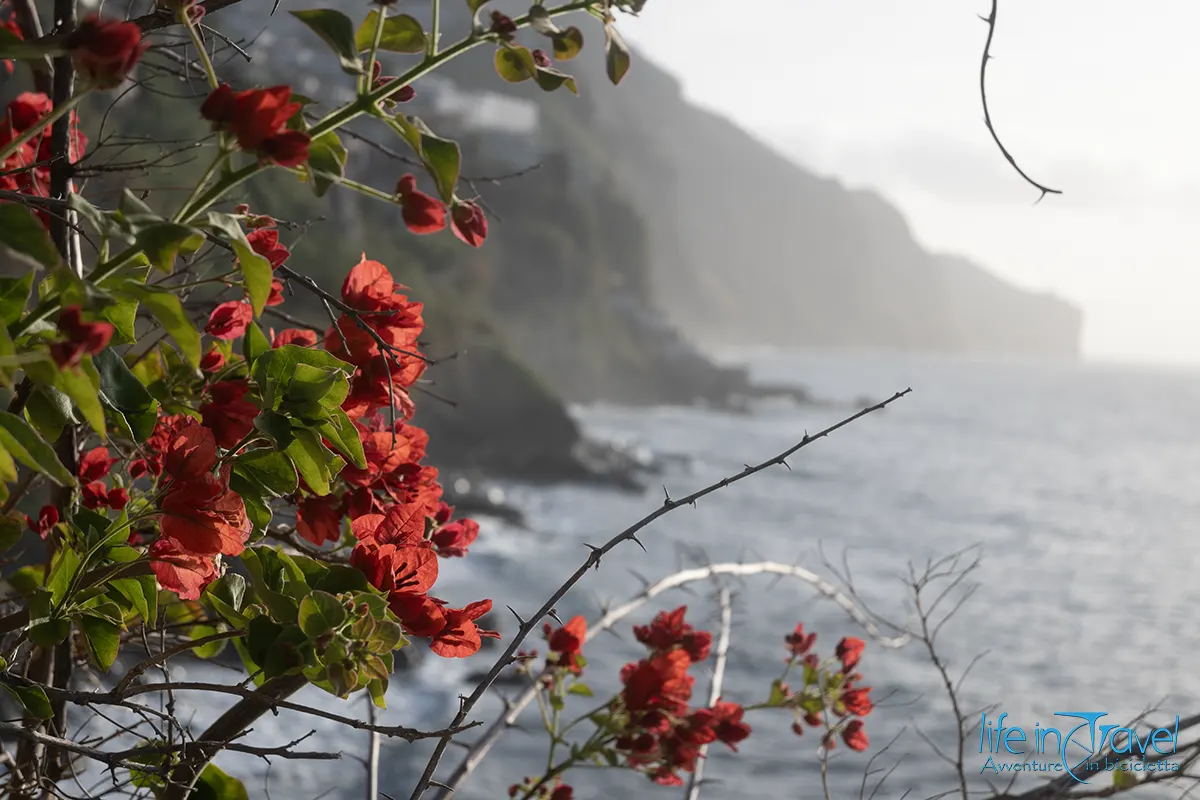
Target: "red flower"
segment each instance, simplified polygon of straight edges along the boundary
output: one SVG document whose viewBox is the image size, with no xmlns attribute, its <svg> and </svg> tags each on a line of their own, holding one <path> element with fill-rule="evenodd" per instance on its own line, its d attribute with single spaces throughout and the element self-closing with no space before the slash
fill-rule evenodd
<svg viewBox="0 0 1200 800">
<path fill-rule="evenodd" d="M 307 161 L 310 136 L 305 132 L 286 129 L 287 121 L 301 108 L 301 104 L 291 102 L 291 89 L 285 86 L 235 92 L 224 83 L 210 94 L 201 107 L 201 116 L 214 123 L 214 128 L 232 133 L 243 151 L 256 153 L 263 161 L 272 161 L 283 166 L 296 166 Z"/>
<path fill-rule="evenodd" d="M 204 588 L 218 576 L 213 556 L 190 553 L 183 549 L 172 539 L 163 537 L 153 543 L 148 550 L 151 568 L 159 582 L 165 589 L 176 592 L 181 599 L 194 600 L 199 598 Z"/>
<path fill-rule="evenodd" d="M 162 473 L 164 458 L 179 431 L 193 423 L 192 418 L 181 414 L 160 417 L 157 421 L 154 430 L 143 446 L 140 457 L 131 460 L 129 466 L 129 477 L 136 479 L 148 474 L 156 477 Z M 215 442 L 214 444 L 214 460 L 215 458 Z"/>
<path fill-rule="evenodd" d="M 822 727 L 824 723 L 823 717 L 818 713 L 810 712 L 804 716 L 804 721 L 811 726 L 816 727 Z"/>
<path fill-rule="evenodd" d="M 104 447 L 97 447 L 84 454 L 79 463 L 78 476 L 81 481 L 85 483 L 100 480 L 107 476 L 112 466 L 118 459 L 110 458 L 108 449 Z"/>
<path fill-rule="evenodd" d="M 7 120 L 13 131 L 21 133 L 33 127 L 38 121 L 51 113 L 53 105 L 49 97 L 42 93 L 25 92 L 20 94 L 10 102 L 7 108 Z"/>
<path fill-rule="evenodd" d="M 467 554 L 469 546 L 475 541 L 479 534 L 479 524 L 472 519 L 463 519 L 452 523 L 444 525 L 435 531 L 431 540 L 439 556 L 446 557 L 462 557 Z"/>
<path fill-rule="evenodd" d="M 548 638 L 548 645 L 550 652 L 547 658 L 547 666 L 557 666 L 566 668 L 577 675 L 582 667 L 580 660 L 582 646 L 586 637 L 586 619 L 582 616 L 574 616 L 567 624 L 551 633 Z"/>
<path fill-rule="evenodd" d="M 218 348 L 214 346 L 202 358 L 200 364 L 200 369 L 205 372 L 210 373 L 214 373 L 219 371 L 225 366 L 225 356 Z"/>
<path fill-rule="evenodd" d="M 83 506 L 88 509 L 96 509 L 107 505 L 107 487 L 102 483 L 98 481 L 94 481 L 83 485 L 81 488 L 81 501 Z"/>
<path fill-rule="evenodd" d="M 278 348 L 290 344 L 305 347 L 310 347 L 315 345 L 319 339 L 314 331 L 303 329 L 292 328 L 283 330 L 275 336 L 272 342 L 272 348 Z"/>
<path fill-rule="evenodd" d="M 548 68 L 552 66 L 552 61 L 546 51 L 539 49 L 533 49 L 532 55 L 535 62 L 539 67 Z"/>
<path fill-rule="evenodd" d="M 865 717 L 873 710 L 873 704 L 869 696 L 870 687 L 862 687 L 844 690 L 841 695 L 841 703 L 849 714 Z"/>
<path fill-rule="evenodd" d="M 477 628 L 475 621 L 491 610 L 492 602 L 487 599 L 470 604 L 462 609 L 448 609 L 444 611 L 446 620 L 444 628 L 431 640 L 430 648 L 435 654 L 447 658 L 462 658 L 475 654 L 481 648 L 481 637 L 492 638 L 500 638 L 497 632 Z"/>
<path fill-rule="evenodd" d="M 858 664 L 865 646 L 864 640 L 853 637 L 845 637 L 840 641 L 835 650 L 835 654 L 842 662 L 844 672 L 850 672 Z"/>
<path fill-rule="evenodd" d="M 696 630 L 684 620 L 687 607 L 682 606 L 670 612 L 661 612 L 654 618 L 649 626 L 634 626 L 635 638 L 654 652 L 664 652 L 680 646 L 686 651 L 693 662 L 703 661 L 709 656 L 712 639 L 711 633 Z"/>
<path fill-rule="evenodd" d="M 45 505 L 40 511 L 36 520 L 33 519 L 27 515 L 25 518 L 27 526 L 44 540 L 52 528 L 58 524 L 60 518 L 57 509 L 51 505 Z"/>
<path fill-rule="evenodd" d="M 329 497 L 313 497 L 302 500 L 297 509 L 297 531 L 305 539 L 318 547 L 328 541 L 336 542 L 340 539 L 342 514 L 334 500 Z"/>
<path fill-rule="evenodd" d="M 568 785 L 560 785 L 551 792 L 549 800 L 574 800 L 573 788 Z"/>
<path fill-rule="evenodd" d="M 200 424 L 190 417 L 172 420 L 173 424 L 167 424 L 169 418 L 162 419 L 159 424 L 163 426 L 163 435 L 160 440 L 154 441 L 158 430 L 150 437 L 153 442 L 165 449 L 164 468 L 170 478 L 183 482 L 201 479 L 214 468 L 217 457 L 216 443 L 212 431 Z"/>
<path fill-rule="evenodd" d="M 241 301 L 230 301 L 221 304 L 214 309 L 205 328 L 205 332 L 218 339 L 231 340 L 243 336 L 248 326 L 253 321 L 253 310 L 249 304 Z"/>
<path fill-rule="evenodd" d="M 625 688 L 622 695 L 627 709 L 631 711 L 642 711 L 661 709 L 673 713 L 685 708 L 690 697 L 694 679 L 686 673 L 691 662 L 686 652 L 678 650 L 673 651 L 627 666 L 622 671 L 621 678 Z"/>
<path fill-rule="evenodd" d="M 199 409 L 205 426 L 212 430 L 218 445 L 227 449 L 235 446 L 253 429 L 255 417 L 259 414 L 259 408 L 243 398 L 250 388 L 246 381 L 222 381 L 212 384 L 209 388 L 212 400 L 201 405 Z"/>
<path fill-rule="evenodd" d="M 119 511 L 125 508 L 129 501 L 129 497 L 126 489 L 122 487 L 117 487 L 110 490 L 107 497 L 107 506 L 113 509 Z"/>
<path fill-rule="evenodd" d="M 108 346 L 115 328 L 108 322 L 83 322 L 81 307 L 77 306 L 68 306 L 61 311 L 58 321 L 58 329 L 67 339 L 51 345 L 50 350 L 55 362 L 61 367 L 71 367 L 77 365 L 85 354 L 91 355 L 98 353 Z"/>
<path fill-rule="evenodd" d="M 252 530 L 242 499 L 229 488 L 225 477 L 206 473 L 200 478 L 183 482 L 172 482 L 171 488 L 161 502 L 162 517 L 159 525 L 163 536 L 174 539 L 181 551 L 198 555 L 213 556 L 219 553 L 235 557 L 241 553 Z"/>
<path fill-rule="evenodd" d="M 711 709 L 713 716 L 713 724 L 716 738 L 736 752 L 736 744 L 745 739 L 752 733 L 749 726 L 742 722 L 744 709 L 740 704 L 729 702 L 719 702 Z"/>
<path fill-rule="evenodd" d="M 279 243 L 278 236 L 278 231 L 272 228 L 260 228 L 247 233 L 247 239 L 255 253 L 266 259 L 270 264 L 272 269 L 279 268 L 290 256 L 290 250 L 285 246 Z"/>
<path fill-rule="evenodd" d="M 848 723 L 842 733 L 843 740 L 850 749 L 860 752 L 865 751 L 869 745 L 869 740 L 864 730 L 864 726 L 861 720 L 856 719 Z"/>
<path fill-rule="evenodd" d="M 149 45 L 143 42 L 140 27 L 136 23 L 105 20 L 95 14 L 85 19 L 68 38 L 68 45 L 76 70 L 98 89 L 111 89 L 121 84 Z"/>
<path fill-rule="evenodd" d="M 18 39 L 24 39 L 20 26 L 14 16 L 7 20 L 0 22 L 0 29 L 5 31 Z M 10 59 L 0 59 L 0 63 L 7 74 L 12 75 L 14 68 L 14 62 Z"/>
<path fill-rule="evenodd" d="M 506 41 L 511 41 L 514 37 L 517 31 L 516 25 L 512 19 L 498 11 L 493 11 L 491 15 L 492 24 L 489 32 L 496 34 L 502 39 Z"/>
<path fill-rule="evenodd" d="M 446 221 L 446 207 L 440 200 L 416 189 L 416 178 L 411 174 L 406 174 L 399 180 L 396 191 L 402 207 L 402 217 L 410 232 L 420 235 L 434 233 L 444 229 Z"/>
<path fill-rule="evenodd" d="M 801 623 L 796 626 L 795 631 L 785 637 L 785 642 L 790 653 L 795 656 L 799 656 L 808 652 L 816 641 L 816 633 L 805 635 L 804 630 L 804 625 Z"/>
<path fill-rule="evenodd" d="M 278 280 L 273 280 L 268 298 L 265 302 L 265 306 L 270 307 L 280 305 L 285 301 L 282 293 L 283 289 L 283 283 Z"/>
<path fill-rule="evenodd" d="M 488 230 L 487 221 L 481 208 L 472 201 L 457 201 L 451 211 L 451 228 L 455 235 L 464 242 L 474 247 L 480 247 L 486 238 Z"/>
</svg>

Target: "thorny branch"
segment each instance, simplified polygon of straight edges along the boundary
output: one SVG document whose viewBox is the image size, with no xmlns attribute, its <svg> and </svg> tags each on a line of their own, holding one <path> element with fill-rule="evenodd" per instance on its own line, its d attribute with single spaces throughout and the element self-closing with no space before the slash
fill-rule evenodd
<svg viewBox="0 0 1200 800">
<path fill-rule="evenodd" d="M 732 631 L 732 600 L 730 590 L 725 585 L 719 589 L 718 602 L 721 614 L 718 642 L 715 651 L 715 658 L 707 706 L 713 707 L 720 701 Z M 701 745 L 695 771 L 691 774 L 685 796 L 687 800 L 698 800 L 705 770 L 706 758 L 709 747 L 707 743 Z"/>
<path fill-rule="evenodd" d="M 1040 191 L 1039 201 L 1048 194 L 1062 194 L 1061 190 L 1050 188 L 1033 179 L 1023 170 L 1002 142 L 992 122 L 988 101 L 986 79 L 987 67 L 992 57 L 990 52 L 994 35 L 999 0 L 992 0 L 991 9 L 989 16 L 981 19 L 988 25 L 988 31 L 982 56 L 979 77 L 981 98 L 985 124 L 995 143 L 1004 157 L 1022 178 L 1031 185 Z"/>
<path fill-rule="evenodd" d="M 886 400 L 861 410 L 837 423 L 813 435 L 806 435 L 796 444 L 772 458 L 753 466 L 747 465 L 744 470 L 677 500 L 666 497 L 662 506 L 616 535 L 600 547 L 589 545 L 590 553 L 581 566 L 556 589 L 537 612 L 522 624 L 503 652 L 469 697 L 461 700 L 459 710 L 448 728 L 453 729 L 463 725 L 474 706 L 485 694 L 503 670 L 507 668 L 518 649 L 527 637 L 554 608 L 560 599 L 584 577 L 590 569 L 598 567 L 602 558 L 622 543 L 633 541 L 641 545 L 636 534 L 664 515 L 685 505 L 694 505 L 697 500 L 772 467 L 787 464 L 787 459 L 800 450 L 863 417 L 883 409 L 911 392 L 911 387 L 894 394 Z M 417 800 L 428 790 L 438 765 L 452 738 L 452 733 L 440 739 L 409 799 Z"/>
</svg>

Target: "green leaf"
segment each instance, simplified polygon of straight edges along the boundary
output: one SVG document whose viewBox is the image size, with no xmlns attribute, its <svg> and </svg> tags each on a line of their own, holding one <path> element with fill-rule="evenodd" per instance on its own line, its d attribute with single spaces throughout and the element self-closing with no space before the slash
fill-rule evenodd
<svg viewBox="0 0 1200 800">
<path fill-rule="evenodd" d="M 52 607 L 57 607 L 65 598 L 69 590 L 73 579 L 78 571 L 81 562 L 78 555 L 71 548 L 64 548 L 55 555 L 46 583 L 46 588 L 50 593 L 50 600 Z"/>
<path fill-rule="evenodd" d="M 333 631 L 346 621 L 346 612 L 340 601 L 332 595 L 321 591 L 315 591 L 301 601 L 298 614 L 298 621 L 305 634 L 313 640 Z"/>
<path fill-rule="evenodd" d="M 456 142 L 438 137 L 428 133 L 423 133 L 421 139 L 421 154 L 430 174 L 433 179 L 444 202 L 449 203 L 453 201 L 455 189 L 458 183 L 461 159 L 460 147 Z"/>
<path fill-rule="evenodd" d="M 377 679 L 372 681 L 368 685 L 368 690 L 375 706 L 381 709 L 386 709 L 386 701 L 385 696 L 388 683 L 386 679 L 382 680 Z"/>
<path fill-rule="evenodd" d="M 33 283 L 34 271 L 29 271 L 19 278 L 0 278 L 0 316 L 5 326 L 9 326 L 18 321 L 28 301 Z"/>
<path fill-rule="evenodd" d="M 101 670 L 106 672 L 115 660 L 119 649 L 120 639 L 120 627 L 107 619 L 89 615 L 84 615 L 80 620 L 80 626 L 83 631 L 91 653 Z"/>
<path fill-rule="evenodd" d="M 251 375 L 261 392 L 265 409 L 274 410 L 278 409 L 285 396 L 291 389 L 298 365 L 305 365 L 327 371 L 336 370 L 342 373 L 343 382 L 353 374 L 354 367 L 321 350 L 290 345 L 285 345 L 263 354 L 255 360 Z M 307 382 L 302 380 L 297 386 L 302 386 Z M 310 370 L 307 375 L 315 375 Z M 343 401 L 346 395 L 341 394 Z M 340 400 L 334 405 L 340 405 Z"/>
<path fill-rule="evenodd" d="M 267 435 L 280 449 L 286 449 L 295 438 L 294 431 L 289 420 L 283 415 L 273 411 L 267 410 L 258 414 L 254 421 L 255 428 Z"/>
<path fill-rule="evenodd" d="M 356 43 L 355 29 L 351 20 L 340 12 L 330 9 L 310 9 L 289 12 L 317 34 L 338 56 L 342 69 L 349 74 L 361 74 L 363 70 Z"/>
<path fill-rule="evenodd" d="M 313 193 L 318 197 L 324 196 L 330 186 L 341 181 L 345 175 L 345 166 L 348 152 L 334 131 L 329 131 L 311 140 L 309 148 L 309 158 L 306 167 L 312 180 Z M 372 14 L 378 13 L 372 10 Z"/>
<path fill-rule="evenodd" d="M 304 404 L 317 403 L 325 407 L 339 408 L 349 390 L 349 385 L 343 372 L 339 370 L 317 367 L 309 364 L 297 363 L 294 367 L 285 392 L 286 399 L 291 402 Z M 335 386 L 339 390 L 335 395 Z"/>
<path fill-rule="evenodd" d="M 252 619 L 248 626 L 245 644 L 249 655 L 255 663 L 260 665 L 264 663 L 268 652 L 274 645 L 279 636 L 283 632 L 283 627 L 266 616 L 259 616 Z"/>
<path fill-rule="evenodd" d="M 403 635 L 399 624 L 388 620 L 380 620 L 372 631 L 368 643 L 370 651 L 377 654 L 388 653 L 407 643 Z"/>
<path fill-rule="evenodd" d="M 502 79 L 511 83 L 520 83 L 533 78 L 537 70 L 537 65 L 530 50 L 522 46 L 507 46 L 498 49 L 495 56 L 495 67 L 497 72 Z"/>
<path fill-rule="evenodd" d="M 51 386 L 39 385 L 34 387 L 24 410 L 25 416 L 42 437 L 47 440 L 57 440 L 66 425 L 77 423 L 70 400 L 65 394 Z"/>
<path fill-rule="evenodd" d="M 0 444 L 0 482 L 11 483 L 16 481 L 18 477 L 18 469 L 16 463 L 6 449 Z"/>
<path fill-rule="evenodd" d="M 99 386 L 102 399 L 131 420 L 131 427 L 135 418 L 140 424 L 141 430 L 134 430 L 135 436 L 138 442 L 144 441 L 152 431 L 156 421 L 158 402 L 132 372 L 122 357 L 111 348 L 106 348 L 93 358 L 99 377 Z M 148 424 L 145 418 L 149 414 Z"/>
<path fill-rule="evenodd" d="M 314 494 L 324 496 L 329 494 L 333 478 L 340 472 L 343 465 L 342 460 L 325 447 L 316 433 L 306 429 L 293 429 L 294 438 L 285 451 L 296 466 L 299 473 Z"/>
<path fill-rule="evenodd" d="M 568 690 L 568 694 L 588 697 L 592 697 L 595 695 L 586 683 L 578 682 L 574 682 Z"/>
<path fill-rule="evenodd" d="M 474 14 L 490 0 L 466 0 L 469 10 Z"/>
<path fill-rule="evenodd" d="M 51 446 L 47 443 L 21 418 L 6 411 L 0 411 L 0 445 L 10 454 L 28 467 L 44 474 L 60 486 L 76 486 L 76 480 L 63 466 Z"/>
<path fill-rule="evenodd" d="M 528 15 L 530 23 L 530 27 L 537 33 L 547 36 L 551 36 L 561 32 L 554 22 L 552 17 L 549 12 L 544 6 L 538 5 L 534 5 L 529 10 Z"/>
<path fill-rule="evenodd" d="M 420 22 L 412 16 L 402 14 L 386 18 L 379 45 L 380 50 L 400 53 L 417 54 L 425 52 L 429 41 Z M 360 26 L 355 36 L 356 47 L 359 52 L 368 51 L 373 43 L 380 9 L 373 9 Z"/>
<path fill-rule="evenodd" d="M 102 439 L 106 438 L 106 427 L 103 407 L 100 400 L 99 389 L 99 376 L 91 356 L 85 356 L 76 369 L 68 368 L 58 371 L 54 385 L 65 393 L 73 402 L 85 420 Z"/>
<path fill-rule="evenodd" d="M 270 294 L 273 277 L 270 263 L 253 250 L 239 221 L 232 215 L 208 212 L 206 226 L 221 234 L 228 239 L 236 255 L 255 316 L 261 315 Z"/>
<path fill-rule="evenodd" d="M 190 365 L 194 368 L 198 368 L 202 356 L 200 335 L 185 312 L 178 297 L 172 293 L 155 290 L 130 282 L 122 287 L 124 292 L 137 298 L 150 312 L 173 338 Z"/>
<path fill-rule="evenodd" d="M 110 584 L 120 594 L 127 599 L 141 620 L 149 626 L 155 622 L 156 610 L 157 590 L 152 576 L 140 576 L 114 579 Z M 148 595 L 145 579 L 149 579 L 150 591 Z"/>
<path fill-rule="evenodd" d="M 341 408 L 335 408 L 330 411 L 330 418 L 317 426 L 318 432 L 327 440 L 358 469 L 367 469 L 367 464 L 363 447 L 359 432 L 347 415 Z"/>
<path fill-rule="evenodd" d="M 296 492 L 298 485 L 296 468 L 284 454 L 271 450 L 253 450 L 241 454 L 234 463 L 234 469 L 241 472 L 248 478 L 252 480 L 274 495 L 280 497 L 290 496 Z"/>
<path fill-rule="evenodd" d="M 39 686 L 17 686 L 5 683 L 3 687 L 29 714 L 35 718 L 43 720 L 51 719 L 55 714 L 44 690 Z"/>
<path fill-rule="evenodd" d="M 583 35 L 579 28 L 572 26 L 552 37 L 553 49 L 553 55 L 556 60 L 563 61 L 570 60 L 578 56 L 582 49 L 584 42 Z"/>
<path fill-rule="evenodd" d="M 248 365 L 252 365 L 259 356 L 271 349 L 270 343 L 267 339 L 265 334 L 257 323 L 252 322 L 247 327 L 246 333 L 242 340 L 242 353 Z"/>
<path fill-rule="evenodd" d="M 229 624 L 244 628 L 249 623 L 249 619 L 242 611 L 245 601 L 246 581 L 239 573 L 227 572 L 222 578 L 206 587 L 202 598 Z"/>
<path fill-rule="evenodd" d="M 69 620 L 61 618 L 46 619 L 32 626 L 28 633 L 30 641 L 37 646 L 49 649 L 54 647 L 66 640 L 70 633 L 71 625 Z"/>
<path fill-rule="evenodd" d="M 180 254 L 192 254 L 204 244 L 205 236 L 203 232 L 193 227 L 167 221 L 160 221 L 141 227 L 136 234 L 135 245 L 146 255 L 152 266 L 161 271 L 170 274 L 173 270 L 176 257 Z"/>
<path fill-rule="evenodd" d="M 3 553 L 15 546 L 25 533 L 25 527 L 16 518 L 9 516 L 0 516 L 0 553 Z M 6 452 L 3 456 L 7 457 Z M 8 462 L 11 463 L 11 457 Z"/>
<path fill-rule="evenodd" d="M 631 55 L 628 47 L 614 25 L 605 24 L 606 41 L 605 48 L 606 70 L 610 81 L 615 85 L 619 84 L 627 73 L 631 65 Z"/>
<path fill-rule="evenodd" d="M 47 231 L 30 208 L 20 204 L 7 202 L 0 205 L 0 245 L 15 257 L 31 265 L 54 269 L 62 264 L 62 260 Z"/>
<path fill-rule="evenodd" d="M 222 653 L 229 641 L 230 640 L 218 640 L 190 649 L 197 658 L 208 659 L 214 658 Z M 188 634 L 193 641 L 219 633 L 216 627 L 205 625 L 195 625 L 188 629 Z"/>
<path fill-rule="evenodd" d="M 244 785 L 240 780 L 229 775 L 214 765 L 210 763 L 201 773 L 193 790 L 188 796 L 190 800 L 248 800 L 249 796 Z"/>
<path fill-rule="evenodd" d="M 111 303 L 100 310 L 98 317 L 114 325 L 114 343 L 123 344 L 129 344 L 136 341 L 136 316 L 138 305 L 137 301 L 132 299 L 125 299 Z"/>
<path fill-rule="evenodd" d="M 551 92 L 565 85 L 573 94 L 579 95 L 576 81 L 572 76 L 554 69 L 538 67 L 535 77 L 536 82 L 544 91 Z"/>
</svg>

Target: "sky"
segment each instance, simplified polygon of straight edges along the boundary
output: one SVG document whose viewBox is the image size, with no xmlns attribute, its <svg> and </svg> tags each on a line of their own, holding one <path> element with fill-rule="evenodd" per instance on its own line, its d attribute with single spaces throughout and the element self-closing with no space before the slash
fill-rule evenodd
<svg viewBox="0 0 1200 800">
<path fill-rule="evenodd" d="M 1035 204 L 1039 194 L 1008 166 L 983 125 L 978 72 L 991 0 L 651 0 L 638 19 L 622 19 L 625 38 L 682 79 L 689 99 L 720 112 L 803 165 L 853 186 L 872 186 L 903 210 L 919 240 L 930 249 L 964 254 L 1016 284 L 1065 296 L 1085 309 L 1084 351 L 1088 358 L 1200 364 L 1200 267 L 1196 259 L 1200 227 L 1200 52 L 1193 39 L 1200 26 L 1200 4 L 1192 0 L 1151 0 L 1134 5 L 1125 0 L 1001 0 L 988 72 L 988 94 L 993 121 L 1005 145 L 1031 177 L 1064 193 Z"/>
</svg>

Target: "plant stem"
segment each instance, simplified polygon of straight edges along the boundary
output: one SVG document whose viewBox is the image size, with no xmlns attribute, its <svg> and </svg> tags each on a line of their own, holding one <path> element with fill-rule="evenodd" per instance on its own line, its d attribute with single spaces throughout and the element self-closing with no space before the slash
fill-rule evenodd
<svg viewBox="0 0 1200 800">
<path fill-rule="evenodd" d="M 182 7 L 177 14 L 177 21 L 185 27 L 192 42 L 197 51 L 199 59 L 204 70 L 210 88 L 215 89 L 220 85 L 212 62 L 206 50 L 198 29 L 189 14 L 190 7 Z"/>
<path fill-rule="evenodd" d="M 196 185 L 181 206 L 172 221 L 179 223 L 184 219 L 184 213 L 197 197 L 201 194 L 211 178 L 219 169 L 231 153 L 221 147 L 216 157 L 209 165 Z"/>
<path fill-rule="evenodd" d="M 381 4 L 377 10 L 378 15 L 371 45 L 369 51 L 366 72 L 360 82 L 360 94 L 369 94 L 373 84 L 374 69 L 377 61 L 378 50 L 385 24 L 387 7 Z"/>
<path fill-rule="evenodd" d="M 440 37 L 440 8 L 441 0 L 432 0 L 432 20 L 427 52 L 427 56 L 431 58 L 438 56 L 438 44 Z"/>
</svg>

